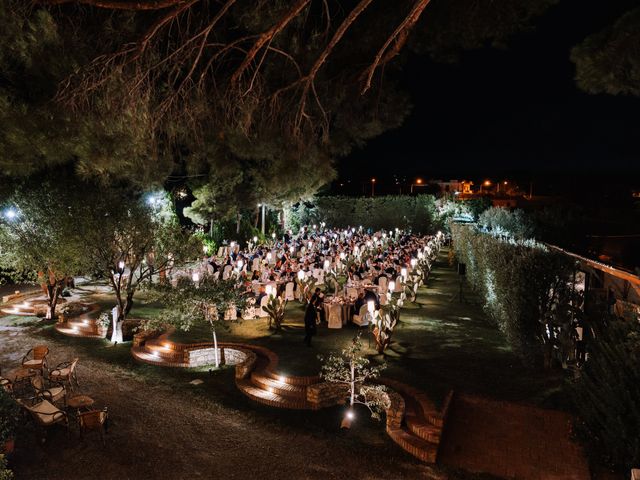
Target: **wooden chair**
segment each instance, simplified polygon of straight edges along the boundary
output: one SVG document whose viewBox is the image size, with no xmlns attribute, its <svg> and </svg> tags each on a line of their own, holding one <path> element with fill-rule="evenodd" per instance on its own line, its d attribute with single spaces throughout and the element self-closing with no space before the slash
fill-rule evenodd
<svg viewBox="0 0 640 480">
<path fill-rule="evenodd" d="M 75 358 L 69 362 L 65 362 L 61 363 L 49 372 L 49 376 L 50 380 L 60 383 L 66 382 L 71 390 L 73 390 L 73 381 L 75 381 L 75 385 L 79 387 L 79 383 L 77 377 L 76 368 L 79 358 Z"/>
<path fill-rule="evenodd" d="M 83 439 L 85 433 L 91 431 L 99 431 L 103 445 L 105 445 L 105 440 L 104 435 L 108 433 L 108 412 L 107 408 L 100 410 L 92 410 L 79 413 L 78 418 L 81 439 Z"/>
<path fill-rule="evenodd" d="M 18 401 L 22 406 L 30 415 L 38 427 L 42 429 L 43 434 L 42 439 L 43 443 L 46 439 L 46 429 L 54 425 L 59 424 L 65 425 L 68 434 L 69 424 L 67 414 L 62 410 L 47 400 L 41 397 L 29 400 L 20 400 Z M 32 400 L 39 401 L 38 403 L 31 404 Z"/>
<path fill-rule="evenodd" d="M 31 378 L 31 384 L 35 391 L 35 395 L 44 399 L 54 404 L 61 402 L 63 406 L 63 408 L 66 407 L 66 391 L 65 387 L 62 383 L 50 380 L 48 385 L 45 384 L 45 380 L 41 375 L 37 375 Z"/>
<path fill-rule="evenodd" d="M 38 345 L 29 350 L 22 360 L 22 367 L 31 370 L 39 370 L 42 374 L 46 366 L 46 360 L 49 353 L 48 347 L 44 345 Z"/>
</svg>

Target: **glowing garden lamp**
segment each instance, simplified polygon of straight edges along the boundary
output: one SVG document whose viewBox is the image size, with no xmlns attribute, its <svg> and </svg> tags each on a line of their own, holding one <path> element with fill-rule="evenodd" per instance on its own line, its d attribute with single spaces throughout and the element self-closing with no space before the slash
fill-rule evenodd
<svg viewBox="0 0 640 480">
<path fill-rule="evenodd" d="M 346 256 L 345 252 L 340 252 L 340 255 L 339 256 L 341 260 L 343 260 L 347 257 Z"/>
<path fill-rule="evenodd" d="M 5 212 L 5 216 L 8 220 L 12 220 L 16 218 L 17 217 L 17 213 L 15 209 L 13 208 L 8 208 Z"/>
<path fill-rule="evenodd" d="M 297 274 L 297 276 L 300 281 L 304 280 L 305 276 L 305 272 L 303 270 L 299 270 Z"/>
<path fill-rule="evenodd" d="M 274 240 L 276 237 L 275 231 L 274 233 L 271 234 L 273 235 L 271 235 Z"/>
<path fill-rule="evenodd" d="M 375 311 L 375 303 L 373 300 L 369 300 L 367 303 L 367 308 L 368 312 L 372 317 Z"/>
<path fill-rule="evenodd" d="M 230 248 L 232 248 L 232 250 L 235 246 L 235 241 L 231 241 L 233 242 L 230 242 Z"/>
<path fill-rule="evenodd" d="M 402 268 L 401 271 L 401 275 L 404 281 L 405 279 L 406 281 L 407 274 L 407 270 L 406 268 Z"/>
<path fill-rule="evenodd" d="M 329 270 L 330 266 L 330 262 L 329 260 L 325 260 L 324 263 L 324 268 L 327 272 Z"/>
<path fill-rule="evenodd" d="M 242 270 L 244 264 L 243 260 L 239 259 L 241 260 L 238 260 L 237 264 L 238 270 Z"/>
<path fill-rule="evenodd" d="M 292 245 L 289 249 L 289 250 L 292 255 L 295 251 L 295 249 Z"/>
<path fill-rule="evenodd" d="M 417 263 L 417 260 L 414 258 L 412 258 L 410 262 L 412 268 L 416 268 L 415 267 Z"/>
<path fill-rule="evenodd" d="M 125 267 L 125 262 L 121 260 L 118 264 L 118 268 L 120 272 L 123 272 Z"/>
<path fill-rule="evenodd" d="M 366 244 L 367 248 L 370 248 L 372 244 L 371 245 L 371 241 L 367 241 Z"/>
<path fill-rule="evenodd" d="M 196 285 L 199 282 L 200 278 L 200 276 L 198 272 L 193 272 L 192 275 L 192 280 Z"/>
<path fill-rule="evenodd" d="M 258 238 L 259 237 L 255 236 L 253 238 L 253 243 L 256 244 L 258 240 Z"/>
<path fill-rule="evenodd" d="M 394 281 L 390 281 L 388 285 L 389 292 L 392 293 L 396 290 L 395 289 L 396 286 Z"/>
<path fill-rule="evenodd" d="M 313 244 L 312 242 L 308 242 L 308 248 L 311 249 L 312 249 Z"/>
<path fill-rule="evenodd" d="M 316 230 L 317 226 L 315 223 L 312 227 L 315 231 Z"/>
</svg>

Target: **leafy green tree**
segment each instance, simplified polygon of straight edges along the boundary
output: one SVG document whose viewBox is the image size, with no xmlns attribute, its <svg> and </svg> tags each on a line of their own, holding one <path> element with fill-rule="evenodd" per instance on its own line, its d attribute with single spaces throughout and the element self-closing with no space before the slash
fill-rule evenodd
<svg viewBox="0 0 640 480">
<path fill-rule="evenodd" d="M 602 30 L 587 37 L 578 46 L 574 47 L 571 53 L 571 58 L 576 66 L 576 81 L 579 87 L 585 91 L 593 94 L 606 93 L 614 95 L 627 95 L 640 96 L 640 55 L 639 51 L 640 39 L 640 8 L 636 8 L 627 12 L 613 23 Z"/>
<path fill-rule="evenodd" d="M 116 296 L 117 321 L 113 329 L 115 341 L 121 340 L 120 333 L 121 326 L 132 307 L 135 293 L 143 283 L 152 281 L 154 274 L 165 279 L 167 273 L 182 266 L 198 257 L 202 251 L 202 246 L 198 239 L 181 228 L 173 211 L 164 194 L 143 197 L 134 190 L 113 186 L 101 190 L 91 205 L 92 216 L 96 221 L 80 232 L 86 243 L 82 253 L 89 262 L 90 271 L 109 282 Z"/>
<path fill-rule="evenodd" d="M 94 218 L 85 201 L 92 187 L 85 183 L 71 185 L 68 178 L 47 176 L 33 178 L 6 191 L 0 204 L 3 208 L 0 223 L 0 266 L 11 269 L 15 272 L 28 272 L 32 280 L 40 282 L 46 292 L 48 301 L 47 318 L 54 318 L 57 304 L 68 277 L 83 272 L 86 265 L 85 259 L 82 254 L 84 241 L 78 234 L 81 228 Z"/>
<path fill-rule="evenodd" d="M 143 321 L 142 327 L 146 330 L 151 330 L 173 326 L 185 332 L 200 324 L 205 324 L 210 328 L 214 344 L 216 359 L 216 367 L 219 367 L 220 360 L 218 356 L 217 335 L 216 331 L 219 325 L 225 326 L 224 315 L 230 309 L 234 309 L 234 318 L 236 309 L 242 310 L 246 303 L 246 299 L 233 278 L 228 280 L 218 280 L 208 274 L 198 279 L 180 278 L 176 287 L 163 283 L 150 286 L 149 292 L 166 306 L 159 317 Z"/>
<path fill-rule="evenodd" d="M 490 231 L 497 234 L 503 234 L 522 239 L 528 239 L 532 237 L 534 230 L 532 221 L 528 218 L 523 210 L 517 209 L 513 211 L 503 207 L 490 207 L 481 214 L 478 219 L 478 224 Z"/>
</svg>

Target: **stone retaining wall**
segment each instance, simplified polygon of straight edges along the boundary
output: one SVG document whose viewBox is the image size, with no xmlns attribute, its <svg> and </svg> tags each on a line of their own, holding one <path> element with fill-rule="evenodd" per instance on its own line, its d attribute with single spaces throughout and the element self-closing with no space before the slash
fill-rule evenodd
<svg viewBox="0 0 640 480">
<path fill-rule="evenodd" d="M 252 371 L 257 357 L 253 352 L 246 350 L 222 346 L 218 348 L 219 359 L 221 364 L 236 366 L 236 378 L 246 378 Z M 216 352 L 216 348 L 212 347 L 206 347 L 190 349 L 188 348 L 183 350 L 183 363 L 189 367 L 200 367 L 215 364 Z"/>
<path fill-rule="evenodd" d="M 318 409 L 343 404 L 349 396 L 349 389 L 347 385 L 343 384 L 324 382 L 319 383 L 307 386 L 307 401 L 311 404 L 313 409 Z"/>
</svg>

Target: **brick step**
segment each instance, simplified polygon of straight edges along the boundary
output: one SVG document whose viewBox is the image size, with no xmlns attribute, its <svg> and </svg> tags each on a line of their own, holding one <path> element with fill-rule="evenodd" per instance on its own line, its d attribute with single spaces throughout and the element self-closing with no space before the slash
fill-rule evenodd
<svg viewBox="0 0 640 480">
<path fill-rule="evenodd" d="M 2 313 L 10 315 L 23 316 L 35 316 L 36 313 L 34 308 L 30 307 L 21 307 L 17 305 L 13 307 L 1 308 Z"/>
<path fill-rule="evenodd" d="M 98 335 L 95 330 L 84 330 L 67 326 L 65 323 L 55 325 L 55 329 L 60 333 L 67 336 L 77 337 L 94 338 L 103 338 L 103 335 Z"/>
<path fill-rule="evenodd" d="M 137 360 L 148 364 L 161 366 L 178 367 L 188 367 L 188 365 L 181 362 L 175 361 L 171 361 L 171 359 L 161 357 L 147 351 L 142 348 L 135 347 L 131 349 L 132 356 Z"/>
<path fill-rule="evenodd" d="M 427 441 L 414 435 L 402 427 L 397 429 L 387 429 L 387 432 L 391 439 L 403 449 L 418 459 L 428 463 L 436 463 L 438 445 Z"/>
<path fill-rule="evenodd" d="M 184 355 L 183 357 L 183 352 L 172 349 L 166 348 L 160 344 L 153 344 L 147 343 L 142 347 L 144 352 L 154 358 L 161 359 L 166 362 L 183 363 Z"/>
<path fill-rule="evenodd" d="M 426 419 L 407 413 L 405 416 L 405 422 L 408 430 L 413 434 L 422 439 L 435 444 L 440 444 L 441 429 L 427 421 Z"/>
<path fill-rule="evenodd" d="M 251 375 L 251 381 L 256 387 L 282 396 L 302 399 L 306 399 L 306 387 L 302 386 L 287 384 L 283 376 L 283 379 L 274 380 L 273 378 L 265 376 L 262 371 L 254 371 Z"/>
<path fill-rule="evenodd" d="M 305 399 L 296 399 L 289 397 L 287 397 L 258 388 L 249 379 L 237 379 L 236 383 L 238 387 L 243 393 L 256 402 L 266 405 L 279 408 L 296 409 L 311 409 L 311 407 Z"/>
</svg>

